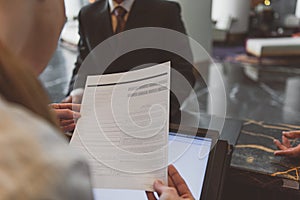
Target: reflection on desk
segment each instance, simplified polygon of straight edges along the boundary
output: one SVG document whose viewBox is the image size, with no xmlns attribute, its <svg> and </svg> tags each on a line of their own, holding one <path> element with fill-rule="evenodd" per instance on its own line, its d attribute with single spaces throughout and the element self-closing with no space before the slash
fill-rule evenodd
<svg viewBox="0 0 300 200">
<path fill-rule="evenodd" d="M 254 81 L 245 74 L 245 69 L 248 65 L 241 63 L 226 62 L 219 65 L 221 74 L 224 81 L 226 96 L 226 116 L 236 119 L 251 119 L 259 121 L 264 121 L 272 123 L 283 123 L 300 124 L 300 110 L 294 109 L 286 109 L 286 99 L 292 98 L 296 101 L 300 102 L 300 95 L 297 100 L 293 97 L 286 96 L 287 87 L 287 83 L 290 78 L 300 77 L 300 68 L 295 67 L 291 67 L 269 66 L 267 69 L 270 75 L 265 79 Z M 212 111 L 208 102 L 209 97 L 208 90 L 205 94 L 203 91 L 196 91 L 198 95 L 198 100 L 202 107 L 202 111 L 215 115 L 214 110 Z M 213 79 L 217 75 L 212 74 L 209 76 Z M 210 70 L 210 73 L 214 73 L 214 70 Z M 214 80 L 209 81 L 214 84 Z M 213 69 L 215 66 L 211 66 Z"/>
</svg>

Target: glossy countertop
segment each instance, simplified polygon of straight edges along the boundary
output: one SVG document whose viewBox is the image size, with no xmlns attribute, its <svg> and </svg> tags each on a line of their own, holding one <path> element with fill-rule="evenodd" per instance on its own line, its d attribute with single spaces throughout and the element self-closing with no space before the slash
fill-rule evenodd
<svg viewBox="0 0 300 200">
<path fill-rule="evenodd" d="M 201 86 L 196 86 L 195 90 L 200 107 L 200 113 L 190 112 L 190 109 L 187 109 L 187 113 L 192 113 L 193 116 L 207 113 L 219 117 L 218 106 L 223 106 L 222 101 L 226 101 L 226 106 L 220 110 L 225 109 L 225 116 L 231 118 L 244 120 L 249 119 L 274 123 L 283 123 L 300 124 L 300 64 L 291 66 L 270 65 L 266 66 L 255 64 L 250 64 L 239 62 L 216 61 L 208 67 L 208 81 L 207 85 L 214 84 L 217 76 L 214 75 L 217 69 L 222 76 L 226 97 L 218 97 L 218 93 L 222 93 L 219 87 L 215 92 L 217 99 L 214 103 L 215 110 L 213 112 L 209 100 L 210 95 L 208 88 Z M 59 46 L 58 50 L 44 72 L 40 77 L 53 102 L 58 102 L 64 98 L 68 85 L 76 57 L 76 52 L 67 49 L 63 47 Z"/>
<path fill-rule="evenodd" d="M 235 62 L 225 62 L 216 64 L 210 67 L 215 68 L 217 66 L 222 75 L 226 93 L 226 117 L 245 120 L 250 119 L 274 123 L 283 123 L 300 124 L 300 65 L 286 66 L 266 66 L 255 64 L 251 64 Z M 198 96 L 201 105 L 205 105 L 205 96 L 209 94 L 201 92 L 203 95 Z M 207 110 L 207 106 L 202 107 Z M 211 74 L 210 77 L 215 78 Z"/>
</svg>

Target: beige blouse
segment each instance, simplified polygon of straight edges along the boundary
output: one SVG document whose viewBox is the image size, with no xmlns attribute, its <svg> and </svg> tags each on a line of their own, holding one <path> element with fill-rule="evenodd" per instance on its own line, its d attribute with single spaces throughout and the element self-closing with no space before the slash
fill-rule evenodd
<svg viewBox="0 0 300 200">
<path fill-rule="evenodd" d="M 93 199 L 92 188 L 90 180 L 89 168 L 82 156 L 69 147 L 67 143 L 58 132 L 44 121 L 22 107 L 7 102 L 0 97 L 0 200 L 10 199 L 35 200 L 57 200 L 61 199 L 66 200 L 86 200 Z"/>
</svg>

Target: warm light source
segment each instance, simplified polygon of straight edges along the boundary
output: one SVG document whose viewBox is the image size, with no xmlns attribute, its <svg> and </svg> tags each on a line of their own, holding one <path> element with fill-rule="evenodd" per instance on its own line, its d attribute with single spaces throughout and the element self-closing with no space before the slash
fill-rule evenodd
<svg viewBox="0 0 300 200">
<path fill-rule="evenodd" d="M 265 0 L 264 3 L 266 6 L 270 6 L 271 4 L 270 0 Z"/>
<path fill-rule="evenodd" d="M 94 0 L 89 0 L 90 3 L 94 3 L 96 1 Z"/>
</svg>

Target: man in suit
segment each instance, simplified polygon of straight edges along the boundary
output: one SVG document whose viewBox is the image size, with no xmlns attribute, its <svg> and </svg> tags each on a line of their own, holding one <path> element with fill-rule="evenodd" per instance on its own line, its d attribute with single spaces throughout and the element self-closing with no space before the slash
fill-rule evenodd
<svg viewBox="0 0 300 200">
<path fill-rule="evenodd" d="M 79 28 L 80 40 L 78 45 L 79 53 L 70 85 L 69 94 L 75 93 L 74 89 L 84 87 L 84 82 L 80 83 L 75 83 L 80 68 L 83 61 L 95 47 L 115 34 L 124 31 L 144 27 L 159 27 L 173 30 L 186 34 L 185 28 L 181 18 L 180 7 L 178 3 L 162 0 L 99 0 L 94 3 L 86 6 L 82 8 L 79 14 Z M 133 69 L 139 66 L 151 63 L 160 63 L 170 61 L 173 69 L 177 70 L 190 84 L 192 88 L 195 82 L 195 78 L 193 72 L 193 66 L 187 61 L 192 59 L 192 53 L 187 39 L 185 42 L 180 41 L 180 48 L 184 49 L 187 60 L 179 56 L 163 50 L 153 49 L 143 49 L 132 51 L 121 56 L 105 69 L 103 69 L 104 74 L 110 73 L 125 72 Z M 172 122 L 180 123 L 180 104 L 173 93 L 171 99 L 170 118 Z M 171 74 L 171 89 L 177 80 Z M 182 91 L 184 98 L 188 96 L 190 91 Z M 175 46 L 178 41 L 174 41 Z M 98 58 L 102 55 L 96 55 Z"/>
</svg>

